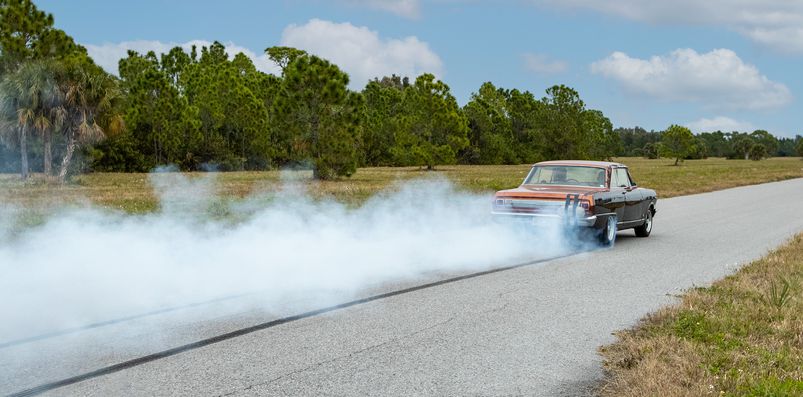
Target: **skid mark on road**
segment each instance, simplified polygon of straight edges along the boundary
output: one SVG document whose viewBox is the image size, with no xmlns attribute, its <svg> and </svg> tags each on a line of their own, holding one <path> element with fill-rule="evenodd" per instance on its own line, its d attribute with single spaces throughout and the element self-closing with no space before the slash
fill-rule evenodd
<svg viewBox="0 0 803 397">
<path fill-rule="evenodd" d="M 412 287 L 376 295 L 336 305 L 270 321 L 201 340 L 159 352 L 126 361 L 75 376 L 44 384 L 8 395 L 8 397 L 17 397 L 32 396 L 66 386 L 111 374 L 127 369 L 196 349 L 288 323 L 355 306 L 375 301 L 460 281 L 546 262 L 579 254 L 585 251 L 580 251 L 558 256 L 502 267 L 441 280 Z"/>
</svg>

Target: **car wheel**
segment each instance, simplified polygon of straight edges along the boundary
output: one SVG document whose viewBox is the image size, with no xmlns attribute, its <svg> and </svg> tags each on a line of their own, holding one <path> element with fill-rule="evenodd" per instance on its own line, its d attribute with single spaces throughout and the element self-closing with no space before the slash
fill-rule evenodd
<svg viewBox="0 0 803 397">
<path fill-rule="evenodd" d="M 600 245 L 604 247 L 610 247 L 614 245 L 616 237 L 617 229 L 617 217 L 614 215 L 607 217 L 606 223 L 604 228 L 600 230 L 599 241 Z"/>
<path fill-rule="evenodd" d="M 634 229 L 636 236 L 641 237 L 647 237 L 650 235 L 653 224 L 653 216 L 652 209 L 648 209 L 645 220 L 644 224 L 639 226 Z"/>
</svg>

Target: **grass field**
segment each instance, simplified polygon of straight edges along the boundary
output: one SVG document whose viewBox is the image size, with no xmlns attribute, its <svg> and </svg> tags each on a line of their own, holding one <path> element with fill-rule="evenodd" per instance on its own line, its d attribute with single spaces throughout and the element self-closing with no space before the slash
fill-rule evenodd
<svg viewBox="0 0 803 397">
<path fill-rule="evenodd" d="M 507 166 L 442 166 L 432 173 L 416 168 L 363 168 L 350 178 L 337 181 L 312 181 L 310 172 L 301 171 L 283 175 L 281 171 L 221 173 L 214 175 L 217 194 L 221 200 L 234 200 L 258 193 L 274 191 L 282 187 L 282 178 L 291 174 L 302 181 L 310 195 L 318 199 L 330 198 L 352 205 L 358 205 L 373 194 L 387 188 L 396 182 L 423 177 L 445 177 L 461 187 L 475 192 L 488 192 L 517 186 L 529 170 L 529 165 Z M 686 161 L 682 166 L 672 166 L 673 160 L 650 160 L 639 158 L 622 158 L 617 160 L 628 165 L 633 176 L 640 185 L 655 189 L 661 198 L 715 190 L 736 186 L 803 177 L 803 161 L 799 158 L 776 158 L 760 161 L 714 159 Z M 40 177 L 23 184 L 16 175 L 0 174 L 0 200 L 26 209 L 47 209 L 69 204 L 90 203 L 131 213 L 144 213 L 158 209 L 158 201 L 147 174 L 95 173 L 76 177 L 66 185 L 47 183 Z M 185 174 L 190 178 L 208 178 L 208 173 Z"/>
<path fill-rule="evenodd" d="M 694 289 L 683 295 L 679 305 L 666 308 L 647 316 L 636 328 L 618 333 L 618 343 L 601 348 L 608 374 L 601 390 L 601 396 L 701 396 L 706 395 L 803 396 L 803 234 L 799 234 L 783 247 L 707 288 Z"/>
</svg>

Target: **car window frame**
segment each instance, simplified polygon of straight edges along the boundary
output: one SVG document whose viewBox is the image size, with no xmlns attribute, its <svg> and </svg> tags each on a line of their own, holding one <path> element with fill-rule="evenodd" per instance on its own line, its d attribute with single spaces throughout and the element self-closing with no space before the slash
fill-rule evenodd
<svg viewBox="0 0 803 397">
<path fill-rule="evenodd" d="M 629 172 L 629 168 L 625 168 L 628 178 L 630 182 L 630 187 L 633 188 L 637 187 L 638 185 L 635 181 L 632 176 Z"/>
<path fill-rule="evenodd" d="M 537 171 L 538 168 L 545 169 L 552 167 L 578 168 L 597 169 L 603 171 L 603 178 L 607 177 L 606 167 L 587 165 L 541 164 L 542 165 L 537 164 L 532 166 L 532 167 L 523 181 L 522 186 L 530 185 L 531 186 L 559 186 L 582 187 L 588 187 L 605 188 L 606 179 L 601 185 L 595 185 L 591 186 L 583 184 L 561 184 L 547 183 L 543 184 L 539 183 L 528 183 Z"/>
<path fill-rule="evenodd" d="M 633 187 L 634 185 L 629 175 L 629 173 L 626 167 L 613 167 L 612 170 L 612 174 L 611 187 L 627 189 Z M 621 175 L 620 171 L 624 171 L 625 181 L 625 185 L 624 187 L 620 181 Z M 614 185 L 614 180 L 616 182 Z"/>
</svg>

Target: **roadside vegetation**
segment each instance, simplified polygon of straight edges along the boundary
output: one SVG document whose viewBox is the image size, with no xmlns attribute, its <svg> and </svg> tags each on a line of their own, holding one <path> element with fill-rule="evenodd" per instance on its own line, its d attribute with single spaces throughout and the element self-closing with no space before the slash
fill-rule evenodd
<svg viewBox="0 0 803 397">
<path fill-rule="evenodd" d="M 518 186 L 529 171 L 530 165 L 510 165 L 467 166 L 463 165 L 441 166 L 434 173 L 418 167 L 380 167 L 362 168 L 348 180 L 334 181 L 319 181 L 311 179 L 311 171 L 292 171 L 283 175 L 282 171 L 229 172 L 213 174 L 197 173 L 184 173 L 189 179 L 214 178 L 215 194 L 220 200 L 227 201 L 274 192 L 282 188 L 290 175 L 313 199 L 332 199 L 351 205 L 358 205 L 372 195 L 398 182 L 418 178 L 440 177 L 448 179 L 461 188 L 476 192 L 488 192 Z M 91 173 L 76 176 L 71 183 L 63 185 L 48 184 L 40 174 L 25 183 L 13 174 L 0 174 L 0 199 L 5 203 L 32 210 L 44 210 L 69 204 L 91 204 L 130 213 L 148 213 L 159 207 L 147 173 Z M 704 192 L 738 186 L 803 177 L 803 161 L 799 158 L 773 158 L 761 162 L 719 159 L 689 160 L 681 167 L 672 167 L 674 159 L 649 160 L 641 158 L 620 158 L 615 160 L 630 166 L 633 176 L 640 185 L 655 189 L 661 198 Z"/>
<path fill-rule="evenodd" d="M 601 396 L 702 396 L 706 395 L 803 396 L 803 234 L 799 234 L 784 246 L 707 288 L 696 288 L 685 293 L 678 305 L 664 308 L 647 316 L 635 328 L 619 332 L 617 343 L 601 348 L 607 375 L 600 390 Z"/>
</svg>

